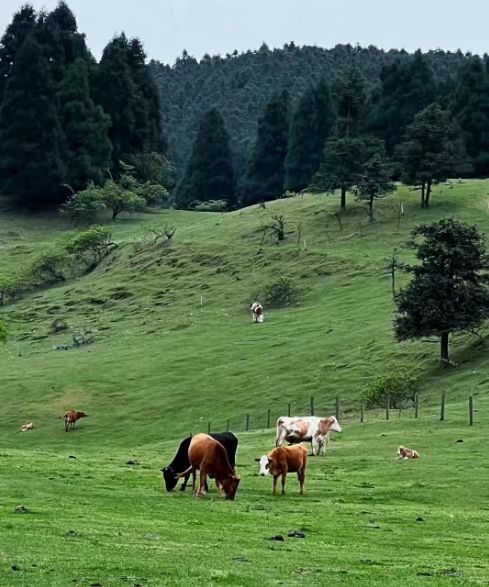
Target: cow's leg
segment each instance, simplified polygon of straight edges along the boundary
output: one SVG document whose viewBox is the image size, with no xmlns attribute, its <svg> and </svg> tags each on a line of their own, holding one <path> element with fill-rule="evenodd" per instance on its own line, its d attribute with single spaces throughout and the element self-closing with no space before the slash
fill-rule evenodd
<svg viewBox="0 0 489 587">
<path fill-rule="evenodd" d="M 311 456 L 315 456 L 317 445 L 316 439 L 314 438 L 315 437 L 311 438 Z"/>
<path fill-rule="evenodd" d="M 65 432 L 68 432 L 68 423 L 66 419 L 65 422 Z"/>
<path fill-rule="evenodd" d="M 200 484 L 199 489 L 197 493 L 197 495 L 205 495 L 205 490 L 207 473 L 205 467 L 201 464 L 200 471 Z"/>
<path fill-rule="evenodd" d="M 286 471 L 283 471 L 282 474 L 281 478 L 282 490 L 282 495 L 285 495 L 286 476 Z"/>
<path fill-rule="evenodd" d="M 277 429 L 276 443 L 276 447 L 280 447 L 284 444 L 287 431 L 285 427 L 279 426 Z"/>
<path fill-rule="evenodd" d="M 277 485 L 278 475 L 274 475 L 273 480 L 273 492 L 272 492 L 275 497 L 276 495 L 276 489 Z"/>
<path fill-rule="evenodd" d="M 189 472 L 185 475 L 183 483 L 180 489 L 181 491 L 185 491 L 191 474 L 191 472 Z"/>
<path fill-rule="evenodd" d="M 303 466 L 300 471 L 299 477 L 300 489 L 300 495 L 304 495 L 304 489 L 305 475 L 305 471 Z"/>
<path fill-rule="evenodd" d="M 217 492 L 220 497 L 222 494 L 222 492 L 220 484 L 217 478 L 216 477 L 215 481 Z"/>
</svg>

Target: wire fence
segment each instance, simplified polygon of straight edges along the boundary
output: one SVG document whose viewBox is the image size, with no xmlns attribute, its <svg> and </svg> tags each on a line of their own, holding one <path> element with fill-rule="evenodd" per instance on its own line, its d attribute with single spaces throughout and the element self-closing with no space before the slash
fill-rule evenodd
<svg viewBox="0 0 489 587">
<path fill-rule="evenodd" d="M 394 418 L 401 418 L 408 415 L 416 419 L 427 413 L 440 421 L 444 421 L 446 417 L 447 398 L 446 391 L 442 391 L 438 405 L 430 404 L 421 405 L 419 394 L 415 396 L 411 406 L 393 406 L 389 394 L 386 398 L 385 406 L 374 409 L 367 409 L 365 405 L 361 403 L 355 407 L 349 406 L 345 407 L 339 396 L 332 401 L 317 400 L 314 396 L 309 397 L 309 401 L 292 401 L 285 404 L 283 409 L 273 408 L 266 408 L 260 411 L 249 412 L 223 420 L 219 419 L 207 421 L 207 433 L 227 431 L 244 431 L 263 430 L 275 428 L 277 418 L 284 416 L 316 416 L 327 417 L 333 415 L 340 421 L 346 421 L 363 423 L 374 420 L 384 419 L 388 421 Z M 472 394 L 467 399 L 464 421 L 470 426 L 476 425 L 476 403 Z"/>
</svg>

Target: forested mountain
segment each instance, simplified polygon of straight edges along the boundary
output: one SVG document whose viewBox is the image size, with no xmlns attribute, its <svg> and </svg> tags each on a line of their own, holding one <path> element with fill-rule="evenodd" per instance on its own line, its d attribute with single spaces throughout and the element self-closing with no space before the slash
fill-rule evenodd
<svg viewBox="0 0 489 587">
<path fill-rule="evenodd" d="M 248 160 L 256 138 L 258 123 L 272 97 L 286 88 L 290 96 L 290 108 L 292 113 L 304 92 L 324 81 L 331 89 L 351 68 L 358 69 L 365 79 L 369 96 L 378 104 L 382 104 L 381 75 L 384 67 L 391 66 L 396 72 L 404 66 L 416 71 L 415 57 L 403 50 L 384 51 L 373 46 L 365 48 L 342 45 L 329 49 L 309 46 L 299 47 L 292 43 L 280 49 L 270 50 L 265 44 L 258 50 L 229 54 L 224 57 L 207 55 L 199 62 L 184 51 L 181 57 L 171 66 L 154 61 L 149 64 L 157 83 L 161 101 L 163 125 L 169 148 L 168 154 L 181 175 L 190 155 L 200 122 L 205 113 L 214 107 L 218 109 L 230 134 L 238 185 L 242 186 L 247 169 Z M 455 85 L 460 67 L 469 58 L 460 52 L 438 51 L 426 52 L 421 67 L 427 67 L 429 80 L 426 93 L 434 97 L 448 94 Z M 401 71 L 403 78 L 409 81 L 412 71 Z M 392 80 L 394 72 L 387 70 L 384 76 Z M 426 83 L 425 75 L 416 76 L 422 84 Z M 378 125 L 380 121 L 369 119 L 369 123 Z M 425 99 L 421 98 L 421 107 L 426 106 Z M 409 111 L 405 117 L 411 123 Z"/>
</svg>

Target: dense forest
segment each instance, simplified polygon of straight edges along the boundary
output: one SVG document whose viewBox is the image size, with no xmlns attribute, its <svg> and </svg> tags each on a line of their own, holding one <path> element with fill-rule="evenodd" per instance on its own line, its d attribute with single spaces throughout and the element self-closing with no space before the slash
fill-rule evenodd
<svg viewBox="0 0 489 587">
<path fill-rule="evenodd" d="M 117 210 L 135 210 L 155 202 L 202 209 L 201 203 L 230 208 L 265 201 L 307 188 L 341 192 L 344 208 L 346 191 L 368 194 L 369 203 L 386 192 L 391 179 L 400 179 L 422 189 L 422 205 L 429 205 L 431 185 L 452 175 L 489 176 L 489 78 L 487 57 L 437 50 L 426 53 L 343 45 L 329 49 L 291 44 L 271 51 L 264 43 L 258 50 L 196 59 L 184 52 L 171 67 L 152 60 L 148 65 L 141 40 L 119 35 L 108 42 L 98 63 L 91 54 L 68 6 L 62 1 L 54 11 L 37 13 L 27 4 L 16 13 L 0 41 L 0 192 L 25 207 L 58 205 L 66 201 L 77 212 L 88 207 L 90 218 L 97 207 L 118 196 Z M 378 174 L 379 183 L 366 189 L 366 172 Z M 110 194 L 101 190 L 108 183 Z"/>
</svg>

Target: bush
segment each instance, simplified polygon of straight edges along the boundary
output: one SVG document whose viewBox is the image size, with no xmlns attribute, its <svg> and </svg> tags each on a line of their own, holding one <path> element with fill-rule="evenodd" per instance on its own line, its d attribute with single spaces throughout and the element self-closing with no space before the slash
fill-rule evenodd
<svg viewBox="0 0 489 587">
<path fill-rule="evenodd" d="M 251 297 L 254 300 L 258 300 L 267 307 L 283 307 L 293 305 L 298 302 L 301 292 L 298 286 L 288 277 L 281 276 L 276 279 L 262 286 L 256 290 Z"/>
<path fill-rule="evenodd" d="M 95 225 L 86 230 L 77 234 L 69 235 L 64 249 L 70 254 L 74 256 L 76 260 L 86 264 L 88 271 L 92 270 L 111 250 L 117 246 L 112 240 L 112 234 L 109 228 Z"/>
<path fill-rule="evenodd" d="M 105 208 L 105 204 L 103 200 L 103 195 L 102 188 L 98 187 L 91 183 L 85 190 L 71 195 L 62 207 L 62 211 L 68 215 L 72 224 L 90 224 L 94 223 L 99 212 Z"/>
<path fill-rule="evenodd" d="M 419 388 L 419 381 L 417 377 L 409 372 L 405 369 L 396 369 L 396 373 L 378 377 L 377 380 L 370 384 L 363 396 L 366 405 L 369 409 L 385 407 L 387 402 L 387 396 L 390 395 L 390 406 L 395 409 L 405 407 L 409 405 L 414 405 L 415 400 L 415 396 Z"/>
<path fill-rule="evenodd" d="M 8 330 L 5 324 L 1 321 L 0 322 L 0 343 L 4 343 L 7 341 L 8 335 Z"/>
<path fill-rule="evenodd" d="M 192 209 L 196 211 L 219 212 L 225 212 L 228 208 L 228 204 L 226 200 L 210 200 L 208 201 L 194 201 L 189 205 L 189 209 Z"/>
<path fill-rule="evenodd" d="M 66 280 L 67 273 L 71 266 L 70 260 L 65 250 L 52 248 L 44 251 L 39 254 L 27 271 L 26 278 L 26 283 L 30 285 L 40 285 L 61 282 Z"/>
</svg>

